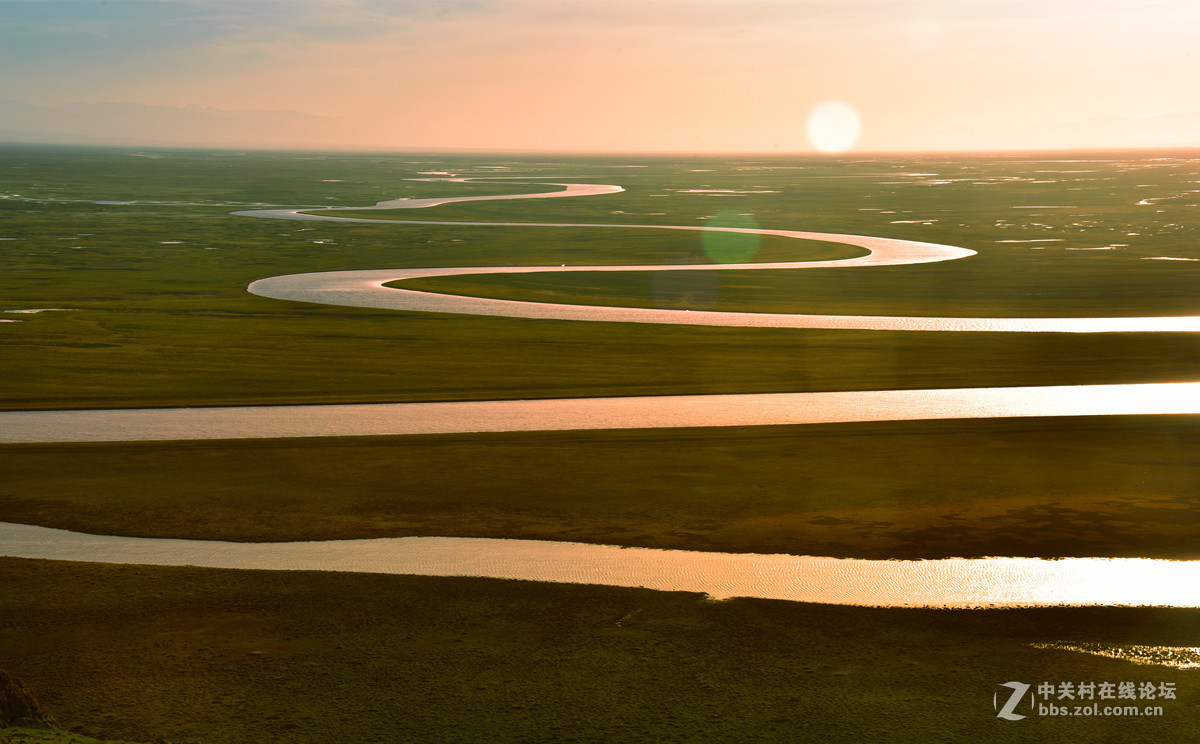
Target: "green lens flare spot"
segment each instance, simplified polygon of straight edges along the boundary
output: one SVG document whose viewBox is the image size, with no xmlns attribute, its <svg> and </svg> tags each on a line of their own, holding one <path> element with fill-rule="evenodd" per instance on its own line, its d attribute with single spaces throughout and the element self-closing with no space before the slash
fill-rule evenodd
<svg viewBox="0 0 1200 744">
<path fill-rule="evenodd" d="M 758 229 L 758 223 L 751 215 L 730 210 L 724 210 L 707 219 L 706 229 L 702 234 L 702 244 L 704 252 L 716 263 L 743 263 L 752 260 L 760 246 L 760 236 L 752 232 Z"/>
</svg>

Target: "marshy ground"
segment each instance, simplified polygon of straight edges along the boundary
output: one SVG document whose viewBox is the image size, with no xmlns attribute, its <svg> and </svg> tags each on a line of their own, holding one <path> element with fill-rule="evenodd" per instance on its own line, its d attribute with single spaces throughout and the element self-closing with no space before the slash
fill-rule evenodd
<svg viewBox="0 0 1200 744">
<path fill-rule="evenodd" d="M 702 261 L 707 254 L 698 234 L 275 222 L 231 217 L 229 211 L 269 205 L 365 205 L 387 198 L 533 191 L 528 186 L 407 182 L 425 171 L 539 175 L 624 185 L 625 193 L 579 199 L 471 203 L 422 211 L 426 219 L 699 224 L 720 214 L 749 216 L 761 226 L 898 237 L 964 246 L 979 257 L 924 266 L 743 275 L 717 272 L 665 282 L 637 274 L 422 279 L 431 288 L 524 299 L 785 312 L 939 315 L 1199 315 L 1194 184 L 1200 163 L 1174 154 L 1103 154 L 1073 164 L 1028 157 L 519 162 L 505 159 L 131 151 L 11 146 L 0 153 L 0 319 L 5 371 L 0 407 L 18 409 L 436 400 L 1158 382 L 1200 379 L 1200 340 L 1188 334 L 958 334 L 662 327 L 393 313 L 272 301 L 244 293 L 249 281 L 284 273 L 372 267 Z M 790 741 L 829 738 L 875 741 L 1100 741 L 1195 737 L 1195 672 L 1033 647 L 1030 643 L 1095 642 L 1196 646 L 1196 611 L 1123 608 L 958 612 L 859 609 L 741 600 L 713 604 L 693 595 L 496 581 L 96 566 L 1 559 L 0 663 L 29 682 L 67 729 L 103 738 L 198 741 Z M 481 435 L 324 440 L 0 447 L 0 520 L 112 534 L 253 540 L 324 539 L 424 534 L 530 537 L 644 546 L 877 557 L 1117 555 L 1195 559 L 1197 424 L 1189 417 L 1094 418 L 890 423 L 724 430 Z M 1176 681 L 1180 696 L 1159 719 L 997 720 L 991 697 L 1007 681 Z M 847 247 L 762 240 L 758 260 L 822 259 Z"/>
</svg>

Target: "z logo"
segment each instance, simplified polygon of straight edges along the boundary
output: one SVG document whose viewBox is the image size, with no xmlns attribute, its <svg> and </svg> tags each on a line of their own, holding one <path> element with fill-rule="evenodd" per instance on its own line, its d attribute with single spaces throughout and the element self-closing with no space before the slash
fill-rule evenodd
<svg viewBox="0 0 1200 744">
<path fill-rule="evenodd" d="M 1026 718 L 1025 715 L 1015 713 L 1014 709 L 1028 690 L 1030 685 L 1022 682 L 1010 681 L 999 686 L 1011 688 L 1013 691 L 998 713 L 997 716 L 1006 720 L 1015 721 Z M 994 693 L 993 700 L 994 709 L 998 707 L 998 693 Z"/>
</svg>

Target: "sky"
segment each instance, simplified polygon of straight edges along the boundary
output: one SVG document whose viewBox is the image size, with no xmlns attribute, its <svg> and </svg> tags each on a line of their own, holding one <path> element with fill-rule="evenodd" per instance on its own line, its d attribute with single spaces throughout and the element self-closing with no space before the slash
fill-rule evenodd
<svg viewBox="0 0 1200 744">
<path fill-rule="evenodd" d="M 110 140 L 119 135 L 173 144 L 267 147 L 282 143 L 327 148 L 631 152 L 850 152 L 1200 145 L 1200 3 L 1195 0 L 326 0 L 0 0 L 0 102 L 30 103 L 0 106 L 0 138 Z"/>
</svg>

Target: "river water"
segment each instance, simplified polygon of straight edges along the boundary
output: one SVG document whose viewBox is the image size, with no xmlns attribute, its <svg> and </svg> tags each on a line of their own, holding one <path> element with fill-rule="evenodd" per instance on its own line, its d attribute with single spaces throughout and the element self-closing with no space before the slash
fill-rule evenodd
<svg viewBox="0 0 1200 744">
<path fill-rule="evenodd" d="M 414 403 L 0 412 L 0 443 L 137 441 L 402 435 L 489 432 L 715 427 L 979 418 L 1200 413 L 1200 382 L 1138 384 L 800 393 L 630 397 Z"/>
<path fill-rule="evenodd" d="M 587 583 L 705 593 L 715 598 L 741 596 L 811 602 L 894 607 L 971 607 L 1059 605 L 1200 606 L 1200 562 L 1089 558 L 1054 560 L 1006 558 L 889 561 L 641 549 L 559 542 L 436 537 L 256 544 L 89 535 L 35 526 L 0 523 L 0 555 L 25 558 L 246 569 L 349 571 Z M 1200 383 L 576 399 L 391 404 L 81 411 L 17 411 L 0 413 L 0 443 L 207 439 L 799 424 L 922 419 L 1200 413 Z M 974 252 L 951 246 L 871 237 L 765 230 L 764 234 L 847 243 L 866 249 L 866 256 L 834 262 L 676 266 L 493 267 L 351 271 L 271 277 L 251 284 L 249 292 L 278 299 L 411 310 L 553 319 L 771 327 L 1036 332 L 1200 331 L 1200 318 L 933 318 L 726 313 L 541 304 L 458 297 L 384 287 L 386 282 L 419 276 L 546 271 L 696 270 L 891 265 L 965 258 Z M 424 207 L 456 201 L 616 193 L 620 187 L 592 184 L 562 184 L 567 191 L 537 194 L 380 202 L 374 209 Z M 239 212 L 247 216 L 311 220 L 347 219 L 286 209 Z M 704 227 L 555 224 L 559 227 L 632 227 L 698 230 Z M 424 223 L 429 224 L 513 225 L 509 223 Z"/>
<path fill-rule="evenodd" d="M 439 576 L 467 576 L 604 585 L 706 593 L 714 598 L 747 597 L 861 606 L 962 608 L 1076 605 L 1200 606 L 1200 562 L 1095 558 L 1052 560 L 1017 558 L 957 559 L 917 561 L 866 560 L 803 556 L 713 553 L 620 547 L 562 542 L 471 538 L 415 537 L 288 543 L 253 543 L 98 536 L 41 527 L 0 523 L 0 556 L 128 564 L 185 565 L 215 568 L 338 571 Z"/>
</svg>

